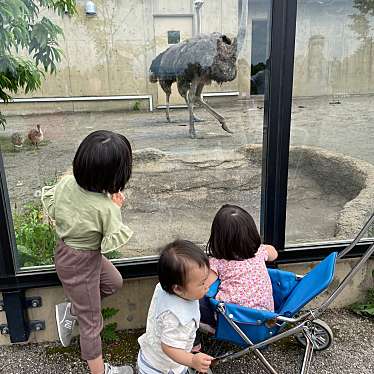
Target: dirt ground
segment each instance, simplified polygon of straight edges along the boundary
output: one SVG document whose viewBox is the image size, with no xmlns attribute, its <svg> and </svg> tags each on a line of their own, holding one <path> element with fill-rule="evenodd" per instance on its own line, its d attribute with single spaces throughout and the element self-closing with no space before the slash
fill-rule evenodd
<svg viewBox="0 0 374 374">
<path fill-rule="evenodd" d="M 244 101 L 237 101 L 229 105 L 213 104 L 226 118 L 228 126 L 234 131 L 233 135 L 224 132 L 216 121 L 205 111 L 198 109 L 196 113 L 207 121 L 196 124 L 198 139 L 189 139 L 187 123 L 188 115 L 185 109 L 171 110 L 172 123 L 166 123 L 164 111 L 146 112 L 98 112 L 15 116 L 9 117 L 6 130 L 0 134 L 0 140 L 5 166 L 11 204 L 13 209 L 20 209 L 30 200 L 39 198 L 41 186 L 52 183 L 57 177 L 70 169 L 74 153 L 81 140 L 89 133 L 98 129 L 107 129 L 123 133 L 130 139 L 136 154 L 133 178 L 127 191 L 127 204 L 123 210 L 124 220 L 137 233 L 131 241 L 124 256 L 153 254 L 156 247 L 177 236 L 205 243 L 209 235 L 209 228 L 215 212 L 224 202 L 235 203 L 246 207 L 259 222 L 261 166 L 250 160 L 246 160 L 236 152 L 242 145 L 262 143 L 263 129 L 263 104 Z M 374 98 L 370 96 L 344 97 L 338 105 L 329 104 L 328 98 L 300 99 L 294 101 L 292 116 L 292 130 L 291 145 L 311 145 L 358 158 L 374 164 Z M 287 239 L 288 243 L 333 239 L 336 216 L 346 202 L 343 196 L 336 194 L 326 194 L 323 188 L 301 170 L 290 170 L 287 225 Z M 26 144 L 20 151 L 13 151 L 9 138 L 14 131 L 25 133 L 39 123 L 45 134 L 45 140 L 37 150 Z"/>
<path fill-rule="evenodd" d="M 347 310 L 330 310 L 325 313 L 322 319 L 328 323 L 334 334 L 333 344 L 325 351 L 315 353 L 312 363 L 310 373 L 327 374 L 372 374 L 374 365 L 374 340 L 372 335 L 374 324 L 372 319 L 359 317 Z M 76 342 L 72 347 L 62 348 L 59 343 L 33 344 L 31 338 L 31 343 L 24 345 L 0 346 L 0 374 L 48 374 L 65 373 L 84 374 L 89 372 L 85 363 L 79 358 L 79 349 Z M 303 351 L 293 338 L 288 338 L 269 346 L 263 353 L 279 373 L 286 374 L 299 373 Z M 133 333 L 129 332 L 121 335 L 120 341 L 104 345 L 104 360 L 118 365 L 128 363 L 134 366 L 138 350 L 136 339 L 142 332 L 138 331 Z M 218 365 L 214 370 L 214 374 L 239 374 L 252 373 L 263 374 L 267 373 L 257 359 L 250 353 L 233 361 Z M 212 340 L 204 341 L 208 344 L 203 345 L 203 351 L 212 354 L 218 349 Z M 226 352 L 231 348 L 227 348 L 222 352 Z"/>
</svg>

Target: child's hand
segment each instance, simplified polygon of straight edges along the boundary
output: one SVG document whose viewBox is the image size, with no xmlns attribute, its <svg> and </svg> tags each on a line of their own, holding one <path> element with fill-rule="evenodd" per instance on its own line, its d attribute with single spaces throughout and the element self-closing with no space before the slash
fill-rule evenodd
<svg viewBox="0 0 374 374">
<path fill-rule="evenodd" d="M 198 353 L 193 356 L 191 365 L 194 369 L 198 371 L 198 372 L 205 373 L 207 372 L 210 366 L 213 359 L 213 357 L 203 353 Z"/>
<path fill-rule="evenodd" d="M 111 198 L 114 203 L 120 207 L 122 207 L 123 204 L 125 200 L 124 195 L 123 193 L 119 191 L 120 192 L 112 194 Z"/>
</svg>

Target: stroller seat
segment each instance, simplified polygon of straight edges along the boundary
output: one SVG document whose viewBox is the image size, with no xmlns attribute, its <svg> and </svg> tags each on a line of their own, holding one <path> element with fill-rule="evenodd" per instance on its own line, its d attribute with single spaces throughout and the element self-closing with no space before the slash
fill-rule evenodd
<svg viewBox="0 0 374 374">
<path fill-rule="evenodd" d="M 334 276 L 337 254 L 335 251 L 318 264 L 308 273 L 304 277 L 300 278 L 294 273 L 275 269 L 268 269 L 272 284 L 275 308 L 274 312 L 249 308 L 216 300 L 215 297 L 219 289 L 220 280 L 218 279 L 210 288 L 206 295 L 213 310 L 217 311 L 217 324 L 215 334 L 215 339 L 227 341 L 243 346 L 248 346 L 248 344 L 228 322 L 227 317 L 234 322 L 247 337 L 255 344 L 263 341 L 277 334 L 284 325 L 275 323 L 278 316 L 289 317 L 293 317 L 297 313 L 310 301 L 325 290 L 326 290 L 332 281 Z M 223 314 L 222 310 L 219 306 L 223 307 L 226 318 Z"/>
</svg>

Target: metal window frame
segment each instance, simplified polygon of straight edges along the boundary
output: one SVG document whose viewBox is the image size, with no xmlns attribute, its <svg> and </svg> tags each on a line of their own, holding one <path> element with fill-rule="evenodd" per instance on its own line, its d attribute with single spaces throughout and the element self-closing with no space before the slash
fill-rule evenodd
<svg viewBox="0 0 374 374">
<path fill-rule="evenodd" d="M 263 159 L 261 205 L 261 233 L 264 241 L 273 244 L 281 251 L 277 263 L 290 263 L 320 260 L 332 251 L 342 251 L 346 246 L 348 242 L 324 243 L 317 245 L 302 245 L 284 250 L 285 244 L 286 211 L 287 205 L 288 163 L 289 150 L 294 56 L 296 24 L 297 0 L 272 0 L 270 48 L 270 63 L 268 67 L 268 71 L 270 78 L 267 83 L 264 109 Z M 30 288 L 56 286 L 60 284 L 56 272 L 50 269 L 25 272 L 17 272 L 16 245 L 3 161 L 0 151 L 0 291 L 4 296 L 18 292 L 19 296 L 15 301 L 18 305 L 22 305 L 23 291 Z M 125 279 L 153 276 L 157 274 L 157 256 L 137 259 L 129 259 L 115 264 Z M 357 257 L 362 255 L 373 241 L 368 240 L 358 244 L 350 253 L 348 257 Z M 27 332 L 21 331 L 14 326 L 14 332 L 10 331 L 12 341 L 21 341 L 27 336 Z M 25 320 L 17 322 L 27 326 L 27 315 Z"/>
<path fill-rule="evenodd" d="M 270 62 L 266 68 L 269 77 L 266 81 L 264 103 L 263 148 L 261 206 L 261 234 L 265 243 L 273 244 L 278 249 L 284 248 L 285 240 L 289 152 L 292 97 L 294 61 L 297 8 L 297 0 L 277 0 L 272 2 L 270 50 Z"/>
</svg>

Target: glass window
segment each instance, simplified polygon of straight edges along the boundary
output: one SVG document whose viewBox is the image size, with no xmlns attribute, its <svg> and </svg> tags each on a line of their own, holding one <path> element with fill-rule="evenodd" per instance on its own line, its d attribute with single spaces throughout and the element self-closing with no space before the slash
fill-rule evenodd
<svg viewBox="0 0 374 374">
<path fill-rule="evenodd" d="M 180 31 L 168 31 L 168 44 L 176 44 L 180 42 Z"/>
<path fill-rule="evenodd" d="M 261 153 L 263 110 L 262 101 L 256 107 L 250 104 L 251 59 L 257 56 L 264 60 L 267 51 L 264 21 L 255 39 L 251 28 L 258 19 L 264 20 L 264 2 L 255 1 L 241 19 L 237 0 L 206 2 L 203 6 L 201 24 L 205 37 L 194 40 L 190 1 L 172 1 L 174 15 L 167 6 L 154 9 L 139 2 L 121 2 L 108 0 L 97 11 L 97 16 L 88 20 L 84 14 L 62 20 L 51 13 L 47 15 L 62 27 L 66 38 L 60 40 L 64 55 L 55 75 L 47 75 L 39 91 L 26 95 L 21 93 L 17 96 L 35 101 L 13 103 L 1 108 L 7 119 L 6 130 L 0 133 L 1 150 L 4 161 L 17 242 L 17 253 L 21 270 L 30 266 L 51 264 L 57 235 L 42 212 L 40 197 L 42 186 L 55 184 L 66 174 L 72 174 L 72 160 L 79 144 L 88 134 L 97 129 L 107 129 L 126 135 L 132 144 L 134 155 L 133 175 L 124 192 L 126 199 L 122 212 L 123 220 L 135 233 L 124 247 L 111 253 L 110 257 L 124 259 L 158 254 L 157 248 L 178 237 L 188 239 L 202 245 L 207 242 L 213 217 L 222 204 L 229 203 L 239 205 L 250 211 L 259 226 L 261 178 Z M 187 90 L 194 93 L 193 117 L 186 106 Z M 189 38 L 189 55 L 184 55 L 180 44 Z M 245 28 L 245 39 L 235 42 L 239 30 Z M 219 53 L 223 56 L 218 66 L 215 58 Z M 267 9 L 265 13 L 269 14 L 270 1 L 266 1 Z M 177 58 L 182 62 L 174 69 Z M 156 58 L 162 54 L 162 64 Z M 182 84 L 177 88 L 177 77 Z M 194 122 L 194 130 L 190 125 L 190 120 Z M 200 102 L 200 91 L 204 99 Z"/>
<path fill-rule="evenodd" d="M 374 47 L 373 43 L 374 29 L 374 3 L 370 1 L 342 0 L 326 1 L 298 0 L 298 7 L 296 41 L 289 169 L 286 240 L 288 244 L 308 242 L 319 242 L 353 238 L 373 210 L 374 206 L 374 96 Z M 369 236 L 374 236 L 372 231 Z"/>
</svg>

